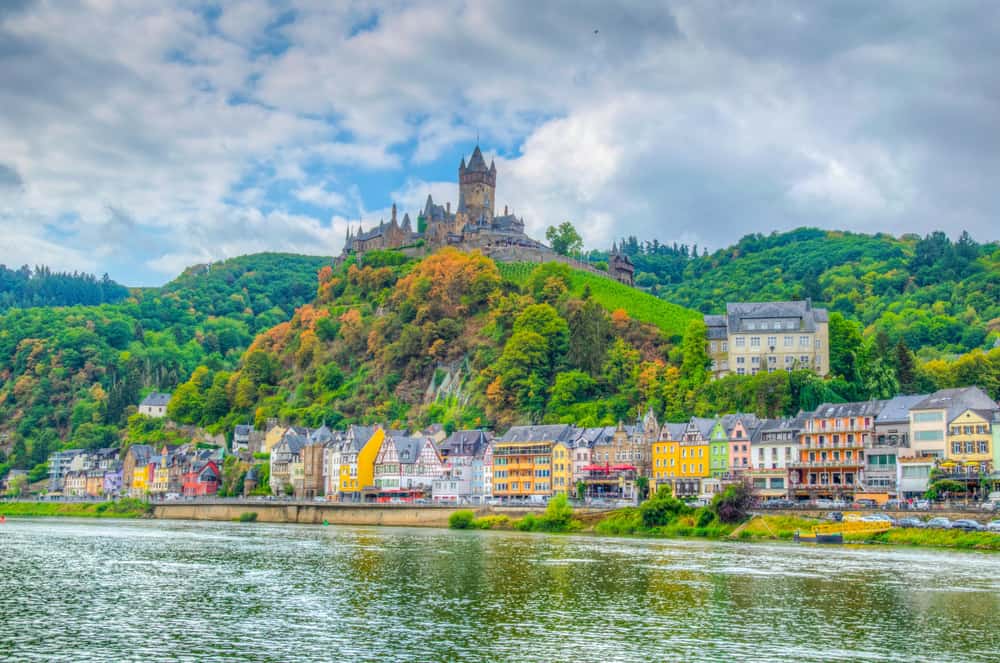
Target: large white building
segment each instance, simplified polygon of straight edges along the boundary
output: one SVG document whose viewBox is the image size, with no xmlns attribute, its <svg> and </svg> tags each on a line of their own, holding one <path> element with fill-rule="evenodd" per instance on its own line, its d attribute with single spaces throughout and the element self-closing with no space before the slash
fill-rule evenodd
<svg viewBox="0 0 1000 663">
<path fill-rule="evenodd" d="M 776 302 L 728 303 L 726 315 L 706 315 L 704 319 L 707 327 L 708 347 L 714 377 L 719 378 L 730 374 L 747 375 L 784 370 L 810 369 L 822 377 L 829 373 L 829 340 L 827 309 L 813 308 L 809 300 L 801 301 Z"/>
</svg>

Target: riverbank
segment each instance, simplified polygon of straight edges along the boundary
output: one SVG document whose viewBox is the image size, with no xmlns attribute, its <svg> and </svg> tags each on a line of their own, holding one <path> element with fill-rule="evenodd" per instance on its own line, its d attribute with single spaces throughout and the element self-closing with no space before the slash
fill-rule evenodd
<svg viewBox="0 0 1000 663">
<path fill-rule="evenodd" d="M 151 508 L 149 504 L 140 500 L 126 498 L 117 501 L 95 502 L 31 502 L 27 501 L 7 502 L 0 502 L 0 515 L 7 517 L 68 517 L 91 518 L 135 518 L 146 517 L 151 514 Z"/>
</svg>

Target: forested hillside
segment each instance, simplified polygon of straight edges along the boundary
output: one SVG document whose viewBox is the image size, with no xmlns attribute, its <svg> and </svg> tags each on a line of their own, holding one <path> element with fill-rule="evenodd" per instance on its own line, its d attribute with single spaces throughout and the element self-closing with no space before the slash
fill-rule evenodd
<svg viewBox="0 0 1000 663">
<path fill-rule="evenodd" d="M 748 235 L 731 247 L 699 256 L 697 247 L 641 242 L 633 237 L 621 241 L 621 249 L 630 255 L 637 268 L 637 285 L 665 299 L 707 313 L 722 313 L 727 301 L 750 301 L 812 298 L 813 302 L 860 324 L 867 336 L 882 330 L 892 346 L 901 340 L 923 358 L 989 348 L 1000 335 L 1000 242 L 978 244 L 964 232 L 954 243 L 941 231 L 921 238 L 912 234 L 899 238 L 805 228 L 783 233 Z"/>
<path fill-rule="evenodd" d="M 65 441 L 73 445 L 94 447 L 116 443 L 130 406 L 136 406 L 142 392 L 153 388 L 167 390 L 188 379 L 197 366 L 234 367 L 255 334 L 290 318 L 295 309 L 314 297 L 316 273 L 329 259 L 283 254 L 261 254 L 242 257 L 187 272 L 162 288 L 138 289 L 123 303 L 88 306 L 13 308 L 0 317 L 0 450 L 20 447 L 34 462 L 18 459 L 22 465 L 32 466 Z"/>
<path fill-rule="evenodd" d="M 647 406 L 671 421 L 732 411 L 753 411 L 767 417 L 793 413 L 825 402 L 875 398 L 963 384 L 978 384 L 1000 393 L 1000 350 L 965 356 L 954 362 L 920 362 L 903 346 L 889 346 L 883 334 L 864 338 L 858 326 L 835 313 L 831 327 L 832 360 L 837 372 L 833 379 L 823 380 L 804 370 L 709 380 L 703 321 L 699 314 L 662 302 L 654 303 L 643 293 L 554 262 L 542 266 L 498 265 L 479 255 L 445 250 L 416 263 L 393 251 L 367 253 L 363 265 L 350 263 L 320 272 L 316 302 L 299 309 L 291 320 L 257 337 L 236 372 L 203 366 L 176 391 L 169 414 L 178 421 L 229 430 L 237 421 L 263 423 L 269 416 L 307 425 L 377 422 L 414 426 L 440 421 L 448 427 L 487 426 L 502 430 L 516 422 L 571 422 L 580 425 L 604 425 L 631 419 Z M 608 306 L 595 294 L 606 287 L 616 291 Z"/>
<path fill-rule="evenodd" d="M 129 289 L 111 280 L 106 273 L 100 280 L 91 274 L 62 272 L 53 272 L 46 266 L 37 266 L 32 270 L 26 264 L 16 271 L 0 264 L 0 312 L 15 307 L 90 305 L 119 302 L 129 296 Z"/>
</svg>

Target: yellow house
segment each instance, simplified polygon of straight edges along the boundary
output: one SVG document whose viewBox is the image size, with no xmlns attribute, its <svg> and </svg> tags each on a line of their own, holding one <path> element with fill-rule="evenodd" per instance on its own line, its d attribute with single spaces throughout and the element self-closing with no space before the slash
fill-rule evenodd
<svg viewBox="0 0 1000 663">
<path fill-rule="evenodd" d="M 275 445 L 281 440 L 287 430 L 287 427 L 279 426 L 274 426 L 267 431 L 264 438 L 262 450 L 265 453 L 270 453 Z"/>
<path fill-rule="evenodd" d="M 130 485 L 131 495 L 136 497 L 144 495 L 148 489 L 147 479 L 148 475 L 148 466 L 146 465 L 136 466 L 133 472 Z"/>
<path fill-rule="evenodd" d="M 514 426 L 502 437 L 493 442 L 493 496 L 501 498 L 534 499 L 552 495 L 554 491 L 553 481 L 555 477 L 553 473 L 555 447 L 561 443 L 564 456 L 560 458 L 561 478 L 566 482 L 567 472 L 571 482 L 572 474 L 572 463 L 567 443 L 573 438 L 574 430 L 571 425 Z"/>
<path fill-rule="evenodd" d="M 660 432 L 660 439 L 652 444 L 651 492 L 655 492 L 658 486 L 666 484 L 671 486 L 676 495 L 692 495 L 700 492 L 700 479 L 707 478 L 711 475 L 710 458 L 710 440 L 704 436 L 691 434 L 690 429 L 695 424 L 665 424 Z"/>
<path fill-rule="evenodd" d="M 348 431 L 343 450 L 340 455 L 339 476 L 339 492 L 342 496 L 359 497 L 364 489 L 374 487 L 374 465 L 376 457 L 385 439 L 385 431 L 380 427 L 351 426 Z"/>
<path fill-rule="evenodd" d="M 984 410 L 966 409 L 948 423 L 946 454 L 947 460 L 965 466 L 975 466 L 978 471 L 988 474 L 992 469 L 992 436 L 991 421 L 993 413 Z"/>
<path fill-rule="evenodd" d="M 573 479 L 573 472 L 572 451 L 570 443 L 566 441 L 559 441 L 552 448 L 552 493 L 562 493 L 573 497 L 576 493 Z"/>
</svg>

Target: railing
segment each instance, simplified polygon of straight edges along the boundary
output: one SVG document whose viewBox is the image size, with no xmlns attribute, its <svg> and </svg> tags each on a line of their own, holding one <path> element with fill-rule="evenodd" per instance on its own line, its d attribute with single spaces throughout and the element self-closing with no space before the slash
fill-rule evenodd
<svg viewBox="0 0 1000 663">
<path fill-rule="evenodd" d="M 830 460 L 800 461 L 792 462 L 789 466 L 793 468 L 834 468 L 843 467 L 856 468 L 860 469 L 864 463 L 863 459 L 844 459 L 840 460 Z"/>
</svg>

